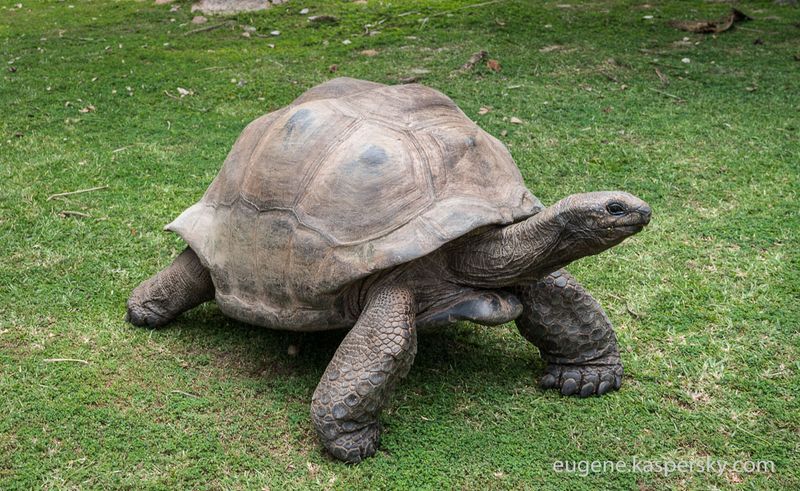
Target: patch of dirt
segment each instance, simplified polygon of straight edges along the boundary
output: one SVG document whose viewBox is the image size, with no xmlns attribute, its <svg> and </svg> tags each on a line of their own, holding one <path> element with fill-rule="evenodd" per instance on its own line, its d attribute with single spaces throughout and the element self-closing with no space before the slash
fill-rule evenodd
<svg viewBox="0 0 800 491">
<path fill-rule="evenodd" d="M 242 12 L 249 12 L 265 10 L 275 5 L 285 3 L 289 0 L 200 0 L 192 6 L 191 11 L 200 11 L 206 14 L 232 14 Z"/>
</svg>

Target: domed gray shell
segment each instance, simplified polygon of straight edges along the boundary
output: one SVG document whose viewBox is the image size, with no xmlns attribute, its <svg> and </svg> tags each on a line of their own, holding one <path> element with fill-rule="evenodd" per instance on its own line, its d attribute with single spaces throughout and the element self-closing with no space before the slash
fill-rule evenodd
<svg viewBox="0 0 800 491">
<path fill-rule="evenodd" d="M 340 77 L 311 89 L 287 107 L 257 119 L 245 128 L 204 197 L 165 228 L 180 234 L 210 270 L 216 289 L 216 301 L 224 313 L 251 324 L 294 330 L 311 330 L 344 327 L 346 322 L 336 304 L 343 290 L 356 280 L 428 254 L 448 242 L 484 225 L 512 223 L 540 211 L 541 203 L 526 189 L 519 171 L 504 145 L 470 121 L 447 96 L 421 85 L 390 86 Z"/>
</svg>

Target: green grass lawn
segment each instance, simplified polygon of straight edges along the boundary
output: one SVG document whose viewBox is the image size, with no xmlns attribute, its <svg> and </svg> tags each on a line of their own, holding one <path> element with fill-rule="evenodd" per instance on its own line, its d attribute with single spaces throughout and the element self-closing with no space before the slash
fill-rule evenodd
<svg viewBox="0 0 800 491">
<path fill-rule="evenodd" d="M 620 489 L 800 489 L 800 335 L 800 215 L 800 8 L 763 1 L 738 5 L 755 19 L 716 36 L 685 33 L 668 26 L 669 19 L 719 18 L 729 7 L 718 2 L 531 2 L 510 0 L 468 9 L 470 1 L 352 3 L 295 0 L 266 12 L 237 15 L 222 27 L 192 34 L 190 3 L 157 6 L 151 1 L 1 0 L 0 15 L 0 489 L 144 488 L 163 489 L 423 488 L 432 489 Z M 566 398 L 536 386 L 544 363 L 511 324 L 493 329 L 466 324 L 420 335 L 416 364 L 382 417 L 386 427 L 379 455 L 354 467 L 341 464 L 323 454 L 307 414 L 311 395 L 342 334 L 274 333 L 226 319 L 213 304 L 199 308 L 160 331 L 137 329 L 122 321 L 128 293 L 184 247 L 179 238 L 160 229 L 203 194 L 240 131 L 253 118 L 285 105 L 308 88 L 339 75 L 390 83 L 412 77 L 449 95 L 475 122 L 507 143 L 532 191 L 546 204 L 575 192 L 622 188 L 650 202 L 655 214 L 647 230 L 606 254 L 576 262 L 570 269 L 604 305 L 617 330 L 627 375 L 621 391 L 599 398 Z M 775 472 L 556 473 L 554 461 L 634 460 L 772 460 Z M 502 64 L 498 73 L 482 64 L 464 74 L 456 70 L 481 48 Z M 298 10 L 338 16 L 339 24 L 312 28 Z M 106 189 L 49 200 L 49 195 L 107 185 Z M 286 354 L 291 344 L 301 345 L 297 357 Z M 57 357 L 88 362 L 46 362 Z"/>
</svg>

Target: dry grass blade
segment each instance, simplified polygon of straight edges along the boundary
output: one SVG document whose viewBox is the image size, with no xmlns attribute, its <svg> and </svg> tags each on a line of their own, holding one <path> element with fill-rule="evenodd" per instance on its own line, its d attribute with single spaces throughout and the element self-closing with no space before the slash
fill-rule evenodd
<svg viewBox="0 0 800 491">
<path fill-rule="evenodd" d="M 49 359 L 44 359 L 43 362 L 48 363 L 61 363 L 65 362 L 70 363 L 77 363 L 84 364 L 88 365 L 90 363 L 88 361 L 80 359 L 64 358 L 47 358 Z"/>
<path fill-rule="evenodd" d="M 669 77 L 662 72 L 657 68 L 655 68 L 655 72 L 659 79 L 661 83 L 661 85 L 665 87 L 669 85 L 670 81 Z"/>
<path fill-rule="evenodd" d="M 685 102 L 685 99 L 670 93 L 656 89 L 650 88 L 652 91 L 660 94 L 670 98 L 674 99 L 679 102 Z"/>
<path fill-rule="evenodd" d="M 223 23 L 206 26 L 188 31 L 183 34 L 185 36 L 198 33 L 205 32 L 217 29 L 225 26 L 234 24 L 234 21 L 223 22 Z"/>
<path fill-rule="evenodd" d="M 201 398 L 198 395 L 183 391 L 179 390 L 172 390 L 171 392 L 173 393 L 182 395 L 193 398 Z"/>
<path fill-rule="evenodd" d="M 104 185 L 102 186 L 94 187 L 92 188 L 84 189 L 68 192 L 59 193 L 51 195 L 45 201 L 49 201 L 54 199 L 68 196 L 73 195 L 85 193 L 106 189 L 110 186 Z"/>
<path fill-rule="evenodd" d="M 66 218 L 72 216 L 84 218 L 88 218 L 92 217 L 88 214 L 76 211 L 70 210 L 64 210 L 58 213 L 58 215 L 63 218 Z"/>
</svg>

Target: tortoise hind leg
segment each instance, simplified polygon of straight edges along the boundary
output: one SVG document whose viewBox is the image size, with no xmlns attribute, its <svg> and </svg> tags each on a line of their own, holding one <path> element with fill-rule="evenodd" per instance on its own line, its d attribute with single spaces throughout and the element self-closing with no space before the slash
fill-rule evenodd
<svg viewBox="0 0 800 491">
<path fill-rule="evenodd" d="M 396 383 L 408 373 L 416 353 L 415 302 L 410 290 L 398 287 L 383 287 L 371 294 L 367 305 L 355 325 L 345 337 L 325 371 L 313 395 L 311 406 L 311 416 L 319 436 L 327 450 L 337 458 L 350 463 L 356 463 L 376 452 L 380 435 L 379 412 L 390 396 Z"/>
<path fill-rule="evenodd" d="M 620 387 L 623 370 L 612 325 L 597 301 L 565 270 L 559 270 L 532 284 L 518 288 L 516 292 L 524 306 L 524 311 L 516 321 L 520 333 L 529 341 L 538 347 L 544 360 L 548 363 L 545 374 L 541 380 L 542 388 L 557 388 L 565 395 L 579 395 L 583 397 L 595 394 L 600 395 Z"/>
<path fill-rule="evenodd" d="M 165 325 L 184 312 L 214 298 L 214 287 L 208 270 L 203 266 L 195 253 L 188 246 L 169 266 L 141 284 L 133 291 L 127 303 L 126 320 L 135 326 L 159 327 Z"/>
</svg>

